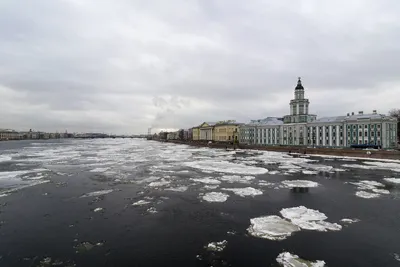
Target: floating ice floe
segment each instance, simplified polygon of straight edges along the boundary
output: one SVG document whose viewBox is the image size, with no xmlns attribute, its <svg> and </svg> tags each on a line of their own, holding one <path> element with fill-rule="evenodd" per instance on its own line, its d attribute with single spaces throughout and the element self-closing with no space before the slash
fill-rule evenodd
<svg viewBox="0 0 400 267">
<path fill-rule="evenodd" d="M 394 253 L 394 259 L 400 262 L 400 255 L 396 253 Z"/>
<path fill-rule="evenodd" d="M 253 176 L 248 176 L 230 175 L 224 175 L 219 179 L 221 180 L 230 183 L 249 183 L 256 178 Z"/>
<path fill-rule="evenodd" d="M 208 202 L 224 202 L 228 199 L 229 195 L 219 192 L 209 192 L 211 193 L 207 193 L 202 197 L 203 199 L 204 200 Z"/>
<path fill-rule="evenodd" d="M 157 213 L 158 212 L 155 207 L 151 207 L 147 209 L 147 212 L 153 214 Z"/>
<path fill-rule="evenodd" d="M 218 242 L 212 242 L 210 243 L 206 246 L 207 250 L 219 252 L 224 250 L 227 244 L 227 241 L 225 240 Z"/>
<path fill-rule="evenodd" d="M 230 191 L 239 196 L 244 197 L 249 196 L 253 196 L 262 195 L 263 193 L 262 191 L 251 187 L 248 187 L 244 188 L 223 188 L 222 190 Z"/>
<path fill-rule="evenodd" d="M 376 189 L 372 189 L 372 190 L 374 193 L 383 194 L 390 194 L 390 191 L 385 189 L 380 189 L 374 188 Z"/>
<path fill-rule="evenodd" d="M 163 189 L 165 190 L 177 192 L 183 192 L 187 191 L 188 187 L 186 186 L 180 186 L 178 187 L 174 187 Z"/>
<path fill-rule="evenodd" d="M 367 161 L 362 163 L 370 165 L 378 169 L 388 169 L 396 172 L 400 172 L 400 163 L 391 162 L 387 162 L 371 161 Z"/>
<path fill-rule="evenodd" d="M 190 180 L 197 182 L 203 183 L 205 184 L 209 184 L 216 185 L 222 183 L 219 180 L 208 177 L 204 178 L 193 178 Z"/>
<path fill-rule="evenodd" d="M 284 180 L 286 181 L 282 181 L 282 185 L 283 183 L 286 187 L 293 188 L 306 188 L 317 187 L 320 185 L 316 182 L 315 182 L 307 180 Z"/>
<path fill-rule="evenodd" d="M 96 191 L 88 193 L 85 194 L 81 196 L 82 198 L 85 197 L 95 197 L 111 193 L 112 192 L 114 191 L 111 189 L 107 190 L 104 190 Z"/>
<path fill-rule="evenodd" d="M 269 171 L 268 174 L 275 175 L 281 173 L 278 171 Z"/>
<path fill-rule="evenodd" d="M 367 192 L 365 191 L 358 191 L 354 194 L 358 197 L 369 199 L 373 198 L 377 198 L 381 196 L 380 194 Z"/>
<path fill-rule="evenodd" d="M 271 216 L 266 216 L 250 219 L 251 224 L 247 230 L 249 234 L 255 237 L 264 238 L 272 240 L 283 240 L 290 236 L 293 232 L 300 231 L 299 227 L 278 216 L 273 215 Z"/>
<path fill-rule="evenodd" d="M 292 254 L 288 252 L 284 252 L 280 254 L 279 254 L 276 260 L 281 266 L 286 267 L 323 267 L 325 266 L 325 262 L 320 260 L 314 261 L 316 262 L 309 261 L 299 258 L 299 256 Z"/>
<path fill-rule="evenodd" d="M 99 207 L 99 208 L 94 209 L 94 212 L 99 212 L 103 211 L 103 208 Z"/>
<path fill-rule="evenodd" d="M 337 231 L 342 229 L 341 225 L 335 223 L 331 223 L 324 221 L 328 217 L 323 213 L 316 210 L 310 209 L 303 206 L 296 207 L 283 209 L 280 212 L 283 217 L 291 221 L 295 225 L 303 229 L 308 230 L 325 231 L 329 230 L 333 231 Z"/>
<path fill-rule="evenodd" d="M 259 186 L 273 186 L 276 184 L 273 183 L 261 180 L 259 180 L 258 183 Z"/>
<path fill-rule="evenodd" d="M 359 219 L 351 219 L 345 218 L 341 220 L 339 220 L 343 223 L 352 224 L 352 223 L 356 223 L 360 221 Z"/>
<path fill-rule="evenodd" d="M 384 178 L 383 180 L 387 181 L 388 182 L 396 184 L 400 184 L 400 178 Z"/>
<path fill-rule="evenodd" d="M 219 172 L 224 173 L 240 174 L 257 175 L 267 173 L 268 169 L 253 166 L 249 166 L 244 164 L 233 163 L 226 161 L 207 160 L 203 161 L 196 161 L 183 163 L 187 166 L 205 171 Z"/>
<path fill-rule="evenodd" d="M 5 197 L 9 195 L 10 194 L 0 194 L 0 197 Z"/>
<path fill-rule="evenodd" d="M 152 203 L 149 201 L 144 200 L 140 200 L 138 201 L 133 203 L 132 206 L 140 206 L 150 204 Z"/>
<path fill-rule="evenodd" d="M 164 180 L 166 179 L 162 179 L 159 181 L 155 181 L 150 183 L 148 186 L 153 187 L 160 187 L 165 186 L 170 184 L 170 181 Z"/>
</svg>

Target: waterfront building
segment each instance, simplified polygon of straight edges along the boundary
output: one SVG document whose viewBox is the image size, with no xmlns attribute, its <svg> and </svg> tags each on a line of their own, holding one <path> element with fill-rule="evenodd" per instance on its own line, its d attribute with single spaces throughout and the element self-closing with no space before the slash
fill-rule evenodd
<svg viewBox="0 0 400 267">
<path fill-rule="evenodd" d="M 4 141 L 5 140 L 19 140 L 20 138 L 19 132 L 15 131 L 16 130 L 4 129 L 0 129 L 0 140 Z"/>
<path fill-rule="evenodd" d="M 200 140 L 200 128 L 198 125 L 197 127 L 193 127 L 192 130 L 192 139 L 193 141 L 197 141 Z"/>
<path fill-rule="evenodd" d="M 238 132 L 239 126 L 243 124 L 241 123 L 237 123 L 234 121 L 223 121 L 216 123 L 213 130 L 214 132 L 213 141 L 220 142 L 227 142 L 238 141 L 239 131 Z"/>
<path fill-rule="evenodd" d="M 203 122 L 199 127 L 199 140 L 206 141 L 210 141 L 214 140 L 214 127 L 216 123 L 214 122 Z"/>
<path fill-rule="evenodd" d="M 270 117 L 260 120 L 253 120 L 246 124 L 241 126 L 239 131 L 240 135 L 240 142 L 248 144 L 263 145 L 283 145 L 302 146 L 325 147 L 349 147 L 352 145 L 376 145 L 385 148 L 395 148 L 397 145 L 397 119 L 383 114 L 379 114 L 374 109 L 372 113 L 366 114 L 362 111 L 341 116 L 317 118 L 317 116 L 309 113 L 309 107 L 310 101 L 304 97 L 305 90 L 299 77 L 294 93 L 295 97 L 290 102 L 290 115 L 287 115 L 282 118 Z"/>
<path fill-rule="evenodd" d="M 280 145 L 280 127 L 283 123 L 283 118 L 275 117 L 268 117 L 264 119 L 255 120 L 251 120 L 248 124 L 241 125 L 239 131 L 239 137 L 240 143 L 245 143 L 253 145 Z"/>
</svg>

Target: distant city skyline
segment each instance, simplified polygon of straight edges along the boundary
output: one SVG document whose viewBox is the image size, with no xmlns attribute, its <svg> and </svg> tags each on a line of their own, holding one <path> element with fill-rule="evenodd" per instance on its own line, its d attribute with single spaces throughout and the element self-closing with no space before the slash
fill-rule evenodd
<svg viewBox="0 0 400 267">
<path fill-rule="evenodd" d="M 400 66 L 400 36 L 398 32 L 400 25 L 400 2 L 396 0 L 376 1 L 312 0 L 299 2 L 255 0 L 249 3 L 237 0 L 227 2 L 209 1 L 119 1 L 41 0 L 24 2 L 5 0 L 0 3 L 0 35 L 0 127 L 22 130 L 32 128 L 48 132 L 66 129 L 71 132 L 103 132 L 119 134 L 134 134 L 147 133 L 147 129 L 175 129 L 193 127 L 193 123 L 234 119 L 241 122 L 271 116 L 281 116 L 288 113 L 288 99 L 292 99 L 294 81 L 301 76 L 312 104 L 309 114 L 316 114 L 320 117 L 345 115 L 350 112 L 360 111 L 387 114 L 390 109 L 399 108 L 400 80 L 398 73 Z"/>
</svg>

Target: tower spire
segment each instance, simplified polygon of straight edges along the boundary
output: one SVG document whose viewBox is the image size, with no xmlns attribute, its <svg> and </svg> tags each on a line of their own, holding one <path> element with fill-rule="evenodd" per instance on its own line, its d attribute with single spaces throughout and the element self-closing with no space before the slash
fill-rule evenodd
<svg viewBox="0 0 400 267">
<path fill-rule="evenodd" d="M 298 80 L 297 85 L 295 89 L 296 90 L 304 90 L 304 87 L 302 86 L 301 77 L 298 77 Z"/>
</svg>

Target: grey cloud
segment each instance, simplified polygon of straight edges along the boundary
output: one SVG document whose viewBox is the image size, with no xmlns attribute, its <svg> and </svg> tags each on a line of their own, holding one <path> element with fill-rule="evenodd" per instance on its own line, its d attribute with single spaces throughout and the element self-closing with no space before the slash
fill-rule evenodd
<svg viewBox="0 0 400 267">
<path fill-rule="evenodd" d="M 48 130 L 68 128 L 77 131 L 146 132 L 148 127 L 161 128 L 189 127 L 208 120 L 234 119 L 241 121 L 267 116 L 285 115 L 289 111 L 288 104 L 292 97 L 297 76 L 302 76 L 311 104 L 311 110 L 321 116 L 344 114 L 356 108 L 362 110 L 375 109 L 384 112 L 396 107 L 395 95 L 400 92 L 398 71 L 400 67 L 400 2 L 395 0 L 377 1 L 326 1 L 308 0 L 295 4 L 291 0 L 271 1 L 257 0 L 250 3 L 237 0 L 227 2 L 211 1 L 145 1 L 41 0 L 35 1 L 7 0 L 0 2 L 0 86 L 9 89 L 0 91 L 1 111 L 0 128 L 31 128 Z M 380 97 L 373 97 L 380 91 Z"/>
</svg>

